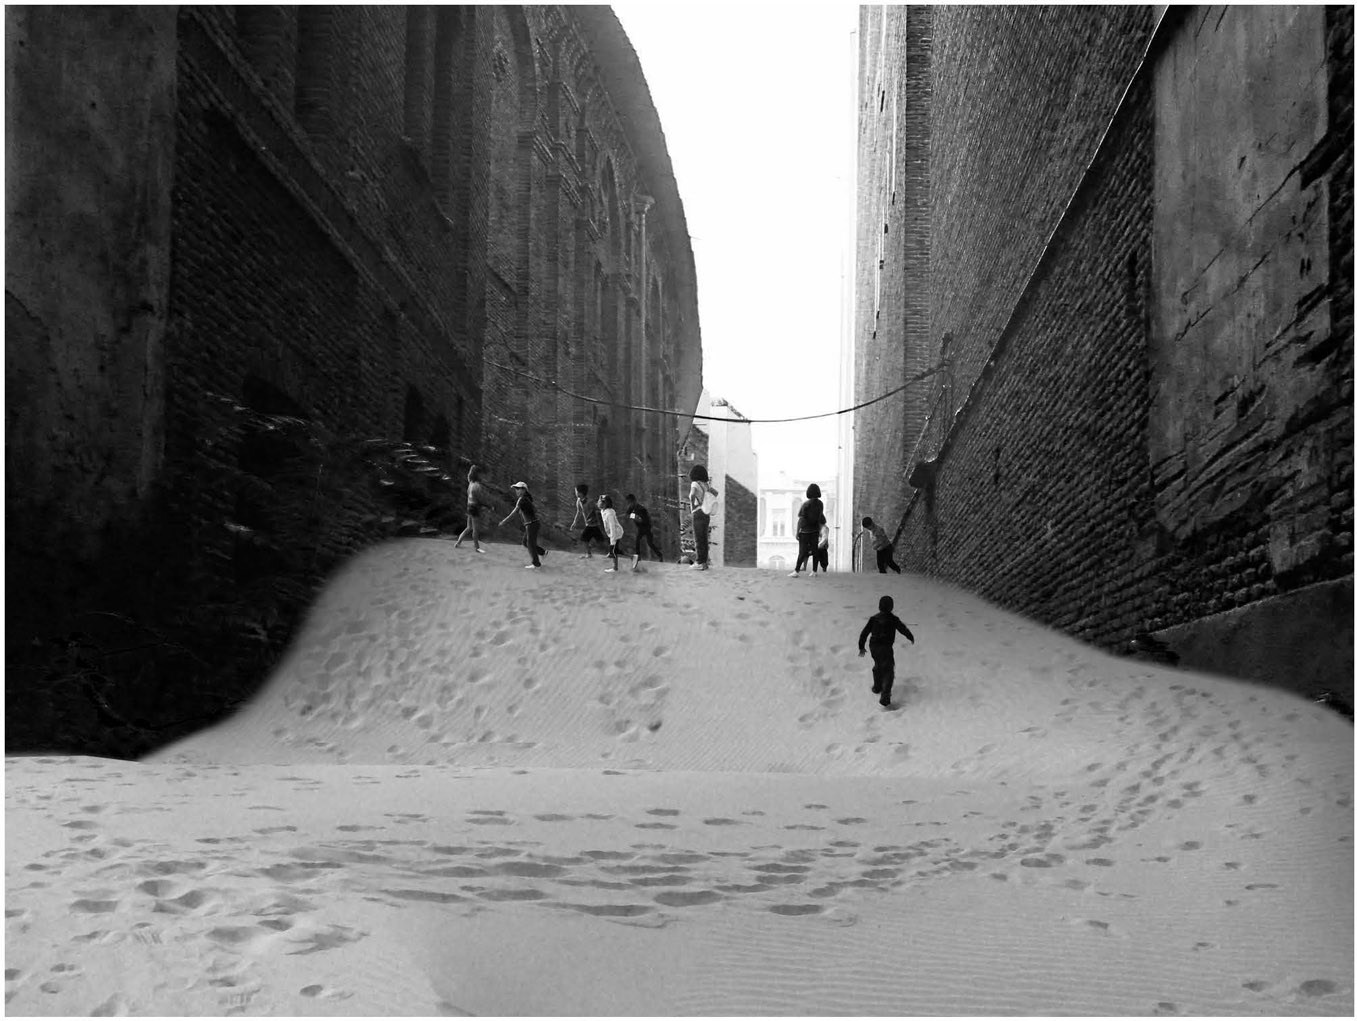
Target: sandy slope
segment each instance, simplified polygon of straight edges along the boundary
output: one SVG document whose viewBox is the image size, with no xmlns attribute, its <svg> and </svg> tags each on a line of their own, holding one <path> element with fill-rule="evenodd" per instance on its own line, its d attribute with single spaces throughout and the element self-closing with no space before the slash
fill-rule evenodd
<svg viewBox="0 0 1357 1021">
<path fill-rule="evenodd" d="M 1112 659 L 947 587 L 908 575 L 788 579 L 776 573 L 655 568 L 636 577 L 558 553 L 530 573 L 510 546 L 481 557 L 437 541 L 407 541 L 364 556 L 330 586 L 296 648 L 263 693 L 239 716 L 140 765 L 78 758 L 7 761 L 7 997 L 9 1014 L 1252 1014 L 1352 1014 L 1352 729 L 1336 715 L 1281 692 Z M 919 642 L 897 650 L 897 712 L 877 708 L 855 636 L 881 594 L 890 592 Z"/>
</svg>

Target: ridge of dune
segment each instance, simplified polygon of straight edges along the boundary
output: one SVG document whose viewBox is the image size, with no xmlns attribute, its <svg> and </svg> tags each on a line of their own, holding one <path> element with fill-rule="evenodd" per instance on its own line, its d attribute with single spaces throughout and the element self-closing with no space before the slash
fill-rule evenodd
<svg viewBox="0 0 1357 1021">
<path fill-rule="evenodd" d="M 407 540 L 364 553 L 330 583 L 276 674 L 241 713 L 138 764 L 50 757 L 7 760 L 7 1000 L 11 1014 L 1089 1014 L 1350 1015 L 1352 1011 L 1352 727 L 1331 712 L 1282 691 L 1113 658 L 921 576 L 835 575 L 794 580 L 763 571 L 692 572 L 669 564 L 604 576 L 601 561 L 553 555 L 544 571 L 524 572 L 516 549 L 494 546 L 481 558 L 433 540 Z M 877 707 L 856 635 L 885 593 L 918 640 L 896 648 L 895 712 Z"/>
</svg>

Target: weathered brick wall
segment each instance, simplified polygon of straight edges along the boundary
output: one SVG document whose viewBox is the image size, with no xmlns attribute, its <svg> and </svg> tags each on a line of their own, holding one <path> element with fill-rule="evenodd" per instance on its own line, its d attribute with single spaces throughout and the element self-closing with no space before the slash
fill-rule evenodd
<svg viewBox="0 0 1357 1021">
<path fill-rule="evenodd" d="M 1139 105 L 1111 139 L 1094 183 L 1088 187 L 1043 265 L 1034 293 L 1023 303 L 978 402 L 946 448 L 937 482 L 914 503 L 900 535 L 900 561 L 913 570 L 939 575 L 1044 622 L 1083 635 L 1114 640 L 1143 623 L 1144 599 L 1160 584 L 1135 558 L 1137 530 L 1150 518 L 1148 465 L 1139 424 L 1148 399 L 1143 306 L 1140 290 L 1126 291 L 1123 268 L 1131 254 L 1147 255 L 1151 208 L 1151 124 L 1145 88 L 1131 98 Z"/>
<path fill-rule="evenodd" d="M 86 557 L 25 575 L 48 580 L 49 609 L 93 576 L 132 573 L 172 611 L 224 604 L 256 592 L 261 627 L 285 629 L 309 578 L 360 542 L 368 501 L 347 490 L 337 465 L 302 479 L 287 475 L 288 442 L 247 427 L 238 408 L 299 417 L 349 447 L 377 438 L 435 445 L 455 475 L 472 459 L 487 465 L 492 492 L 525 477 L 549 526 L 568 522 L 578 478 L 618 493 L 635 491 L 657 517 L 657 532 L 677 542 L 672 416 L 645 430 L 642 413 L 618 406 L 650 398 L 693 409 L 702 380 L 693 260 L 681 200 L 637 57 L 608 8 L 489 6 L 424 7 L 181 7 L 158 19 L 59 7 L 24 58 L 27 85 L 55 77 L 74 84 L 47 104 L 50 141 L 21 119 L 18 151 L 52 153 L 45 187 L 22 196 L 10 222 L 59 222 L 90 233 L 134 273 L 111 290 L 57 293 L 58 272 L 33 275 L 44 302 L 24 293 L 15 266 L 38 266 L 43 232 L 11 234 L 6 314 L 24 355 L 7 360 L 9 391 L 36 395 L 58 360 L 41 313 L 64 302 L 71 322 L 106 318 L 122 344 L 114 387 L 75 378 L 73 392 L 94 414 L 69 426 L 57 401 L 30 400 L 29 415 L 6 423 L 15 446 L 9 490 L 26 494 L 9 519 L 16 535 L 45 521 L 83 539 Z M 109 448 L 119 462 L 111 469 L 42 449 L 57 429 L 74 449 Z M 87 112 L 120 90 L 142 90 L 125 123 Z M 284 524 L 309 547 L 271 561 L 260 541 Z M 93 484 L 101 499 L 76 499 L 42 467 L 49 461 Z M 116 180 L 90 218 L 69 186 L 87 187 L 111 170 Z M 146 60 L 87 60 L 93 36 L 117 40 Z M 70 338 L 77 359 L 110 362 L 87 332 Z M 104 571 L 128 550 L 139 550 L 143 570 Z M 76 82 L 63 68 L 98 65 L 90 81 Z M 256 481 L 260 474 L 288 508 L 268 504 Z M 96 508 L 134 529 L 106 530 Z M 554 382 L 588 399 L 555 393 Z"/>
<path fill-rule="evenodd" d="M 918 351 L 927 334 L 926 230 L 918 209 L 927 180 L 927 166 L 916 157 L 927 146 L 927 132 L 919 142 L 904 130 L 907 116 L 912 127 L 923 128 L 927 123 L 929 75 L 924 27 L 931 18 L 929 8 L 863 5 L 859 18 L 858 186 L 856 203 L 855 392 L 859 403 L 902 386 L 907 372 L 917 371 Z M 893 521 L 902 514 L 910 492 L 902 468 L 911 445 L 909 431 L 920 419 L 919 401 L 926 391 L 918 386 L 858 411 L 854 419 L 854 503 L 857 518 L 870 513 Z M 914 158 L 906 161 L 906 148 Z"/>
<path fill-rule="evenodd" d="M 934 8 L 932 43 L 930 309 L 934 342 L 950 332 L 955 382 L 933 389 L 941 404 L 925 434 L 922 453 L 938 457 L 936 478 L 916 493 L 900 524 L 901 561 L 1104 646 L 1122 647 L 1136 631 L 1178 628 L 1241 607 L 1261 606 L 1283 619 L 1293 591 L 1299 606 L 1332 605 L 1305 588 L 1351 576 L 1351 177 L 1351 10 L 1177 9 L 1170 11 L 1143 70 L 1113 117 L 1148 41 L 1149 9 Z M 1272 257 L 1286 269 L 1328 266 L 1286 315 L 1292 284 L 1255 279 L 1248 312 L 1189 365 L 1203 380 L 1185 391 L 1218 394 L 1211 430 L 1175 432 L 1187 408 L 1162 399 L 1183 381 L 1155 325 L 1176 307 L 1166 267 L 1188 257 L 1184 243 L 1164 248 L 1170 224 L 1199 217 L 1191 245 L 1222 236 L 1232 259 L 1249 249 L 1228 237 L 1248 217 L 1253 261 Z M 1328 114 L 1319 138 L 1294 146 L 1295 175 L 1280 165 L 1260 173 L 1256 203 L 1283 203 L 1260 218 L 1248 198 L 1208 184 L 1218 164 L 1224 181 L 1237 161 L 1229 147 L 1253 145 L 1247 129 L 1202 132 L 1186 155 L 1174 145 L 1173 118 L 1197 118 L 1212 75 L 1262 88 L 1240 117 L 1299 120 L 1315 95 Z M 1184 500 L 1163 438 L 1184 443 L 1189 470 L 1220 470 L 1221 485 Z M 1203 263 L 1225 268 L 1199 281 L 1223 308 L 1250 275 L 1204 253 Z M 1157 64 L 1174 45 L 1190 47 L 1201 67 L 1187 88 L 1155 70 L 1186 65 Z M 1292 77 L 1267 74 L 1268 63 L 1318 51 L 1320 67 Z M 1255 463 L 1246 423 L 1261 404 L 1269 442 Z M 1225 364 L 1252 344 L 1262 345 L 1252 376 L 1230 376 Z M 878 481 L 854 492 L 859 510 L 890 502 L 889 484 Z M 1301 232 L 1293 226 L 1315 216 L 1310 193 L 1325 196 L 1327 215 Z M 879 188 L 880 167 L 865 162 L 866 187 Z M 1227 481 L 1234 464 L 1260 487 Z M 1266 358 L 1295 361 L 1294 372 L 1269 369 Z M 1187 173 L 1162 174 L 1184 157 Z M 1321 21 L 1327 57 L 1314 44 Z M 1170 189 L 1203 187 L 1200 198 Z"/>
<path fill-rule="evenodd" d="M 724 538 L 724 567 L 756 567 L 758 560 L 758 496 L 731 477 L 727 475 L 723 494 Z"/>
<path fill-rule="evenodd" d="M 1329 427 L 1341 441 L 1336 444 L 1329 487 L 1330 522 L 1337 571 L 1351 575 L 1353 568 L 1353 341 L 1354 236 L 1353 231 L 1353 132 L 1354 120 L 1353 7 L 1334 5 L 1326 6 L 1326 44 L 1329 76 L 1327 113 L 1329 133 L 1327 145 L 1333 159 L 1324 176 L 1329 202 L 1329 260 L 1330 318 L 1334 349 L 1332 357 L 1337 384 L 1336 403 Z"/>
</svg>

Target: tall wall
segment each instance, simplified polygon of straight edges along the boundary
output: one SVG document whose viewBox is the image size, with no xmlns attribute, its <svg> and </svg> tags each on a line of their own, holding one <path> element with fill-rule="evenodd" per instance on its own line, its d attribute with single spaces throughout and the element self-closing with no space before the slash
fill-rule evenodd
<svg viewBox="0 0 1357 1021">
<path fill-rule="evenodd" d="M 1014 8 L 933 8 L 929 244 L 931 334 L 939 367 L 930 416 L 895 464 L 918 484 L 898 522 L 902 564 L 964 585 L 1004 605 L 1113 649 L 1144 629 L 1172 638 L 1190 665 L 1311 688 L 1351 683 L 1351 14 L 1339 8 L 1172 8 L 1155 32 L 1156 8 Z M 1286 653 L 1244 656 L 1219 636 L 1239 633 L 1241 612 L 1254 628 L 1311 636 L 1307 664 Z M 885 484 L 856 488 L 855 502 L 868 513 L 893 495 Z M 862 187 L 881 187 L 865 165 Z"/>
<path fill-rule="evenodd" d="M 694 409 L 702 381 L 694 265 L 682 206 L 659 123 L 636 56 L 610 8 L 480 5 L 431 7 L 277 6 L 142 8 L 16 8 L 7 12 L 7 502 L 12 603 L 40 608 L 17 633 L 57 627 L 77 608 L 129 609 L 130 593 L 94 591 L 98 578 L 123 577 L 171 608 L 229 602 L 270 579 L 259 550 L 283 523 L 241 476 L 263 476 L 313 509 L 291 524 L 312 537 L 309 564 L 318 571 L 361 542 L 364 507 L 334 476 L 288 477 L 287 442 L 245 424 L 240 410 L 295 417 L 354 446 L 373 438 L 433 446 L 449 473 L 480 461 L 499 487 L 527 478 L 548 525 L 569 523 L 575 482 L 638 495 L 653 510 L 660 534 L 678 535 L 673 455 L 687 422 L 628 409 L 627 404 Z"/>
<path fill-rule="evenodd" d="M 928 217 L 931 80 L 930 61 L 933 7 L 864 5 L 859 16 L 858 170 L 855 311 L 855 384 L 858 401 L 865 401 L 898 388 L 927 371 L 933 361 L 929 335 L 928 276 L 929 225 Z M 910 492 L 901 466 L 926 415 L 930 395 L 927 383 L 913 383 L 902 393 L 857 412 L 853 423 L 855 504 L 888 521 L 902 514 Z"/>
<path fill-rule="evenodd" d="M 166 310 L 169 303 L 175 86 L 173 8 L 93 7 L 75 24 L 61 7 L 6 7 L 6 520 L 10 631 L 23 633 L 90 591 L 118 590 L 123 572 L 96 573 L 90 569 L 106 551 L 116 551 L 147 525 L 149 496 L 162 471 Z M 83 55 L 80 61 L 54 61 L 52 52 L 68 48 Z"/>
</svg>

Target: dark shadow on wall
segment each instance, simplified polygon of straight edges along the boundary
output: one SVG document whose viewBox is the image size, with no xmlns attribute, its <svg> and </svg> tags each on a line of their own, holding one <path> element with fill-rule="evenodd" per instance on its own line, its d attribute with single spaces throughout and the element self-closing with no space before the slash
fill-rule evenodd
<svg viewBox="0 0 1357 1021">
<path fill-rule="evenodd" d="M 334 434 L 317 423 L 289 395 L 266 381 L 249 376 L 239 400 L 216 396 L 229 413 L 221 435 L 200 437 L 205 444 L 233 445 L 238 455 L 223 467 L 203 466 L 209 491 L 233 494 L 210 520 L 189 520 L 177 506 L 174 492 L 161 490 L 136 519 L 105 529 L 87 560 L 70 555 L 83 544 L 51 523 L 67 519 L 9 501 L 7 539 L 6 747 L 9 752 L 40 752 L 136 758 L 228 715 L 260 687 L 282 655 L 322 586 L 349 556 L 377 542 L 401 536 L 452 539 L 464 526 L 466 456 L 428 443 Z M 500 480 L 485 480 L 496 511 L 507 512 L 513 501 Z M 563 548 L 569 537 L 548 529 L 544 543 Z M 517 543 L 512 526 L 488 538 Z M 448 432 L 447 422 L 424 423 L 436 437 Z"/>
</svg>

